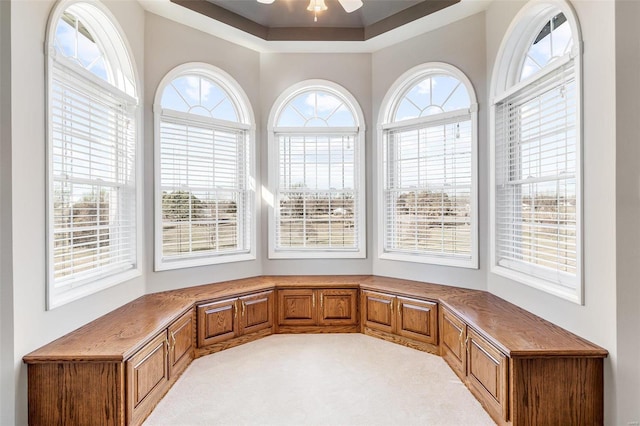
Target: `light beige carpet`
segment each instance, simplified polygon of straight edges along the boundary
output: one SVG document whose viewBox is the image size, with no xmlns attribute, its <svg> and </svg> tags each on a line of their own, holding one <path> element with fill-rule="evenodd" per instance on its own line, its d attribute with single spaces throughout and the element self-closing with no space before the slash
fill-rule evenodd
<svg viewBox="0 0 640 426">
<path fill-rule="evenodd" d="M 195 360 L 176 383 L 145 422 L 145 426 L 162 425 L 489 425 L 495 424 L 444 361 L 439 357 L 360 334 L 313 334 L 309 335 L 275 335 Z"/>
</svg>

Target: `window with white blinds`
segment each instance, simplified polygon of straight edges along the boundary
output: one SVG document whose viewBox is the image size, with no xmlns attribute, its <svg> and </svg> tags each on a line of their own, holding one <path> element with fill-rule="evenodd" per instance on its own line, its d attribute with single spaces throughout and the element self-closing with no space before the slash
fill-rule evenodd
<svg viewBox="0 0 640 426">
<path fill-rule="evenodd" d="M 157 116 L 156 247 L 156 269 L 160 270 L 252 259 L 252 231 L 254 192 L 251 186 L 251 124 L 243 122 L 247 117 L 246 106 L 239 105 L 237 91 L 228 77 L 216 68 L 200 64 L 182 66 L 168 75 L 168 82 L 160 86 L 158 93 L 160 97 L 156 112 Z"/>
<path fill-rule="evenodd" d="M 557 12 L 543 22 L 537 36 L 524 57 L 520 75 L 521 81 L 514 83 L 494 104 L 495 128 L 494 169 L 494 270 L 552 293 L 575 299 L 579 295 L 580 257 L 580 140 L 579 121 L 581 104 L 571 30 L 564 14 Z"/>
<path fill-rule="evenodd" d="M 48 270 L 48 308 L 54 307 L 136 275 L 139 267 L 137 243 L 138 239 L 137 100 L 123 90 L 133 89 L 133 77 L 131 69 L 119 70 L 111 63 L 127 64 L 128 56 L 119 39 L 105 41 L 98 38 L 101 30 L 114 27 L 103 13 L 93 6 L 77 3 L 64 11 L 55 26 L 52 39 L 55 53 L 49 57 L 48 78 L 49 97 L 48 102 L 48 182 L 49 188 L 48 205 Z M 114 42 L 123 58 L 110 58 L 104 54 L 104 44 Z M 119 71 L 120 76 L 128 76 L 129 85 L 117 87 L 113 75 Z M 88 20 L 104 24 L 96 34 L 84 23 Z"/>
<path fill-rule="evenodd" d="M 279 217 L 276 236 L 278 247 L 315 250 L 355 250 L 359 247 L 358 232 L 357 207 L 359 203 L 358 194 L 355 188 L 355 144 L 356 134 L 306 136 L 279 134 L 280 168 L 280 182 L 278 194 Z"/>
<path fill-rule="evenodd" d="M 325 82 L 318 84 L 302 85 L 281 97 L 281 104 L 275 104 L 279 115 L 272 117 L 271 152 L 271 179 L 274 197 L 273 208 L 270 212 L 270 256 L 277 258 L 298 257 L 365 257 L 363 150 L 362 146 L 363 130 L 360 126 L 361 113 L 355 113 L 355 101 L 337 86 Z"/>
<path fill-rule="evenodd" d="M 388 101 L 386 123 L 382 123 L 382 166 L 380 207 L 383 220 L 381 224 L 382 246 L 380 252 L 382 258 L 477 268 L 476 170 L 475 159 L 476 136 L 475 103 L 472 107 L 468 86 L 448 71 L 460 73 L 452 68 L 427 64 L 410 71 L 398 81 L 389 93 L 396 93 Z"/>
</svg>

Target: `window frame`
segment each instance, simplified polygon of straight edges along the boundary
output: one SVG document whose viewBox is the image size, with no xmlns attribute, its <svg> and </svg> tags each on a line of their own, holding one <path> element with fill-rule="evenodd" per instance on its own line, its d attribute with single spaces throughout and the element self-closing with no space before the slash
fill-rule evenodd
<svg viewBox="0 0 640 426">
<path fill-rule="evenodd" d="M 230 74 L 211 64 L 200 62 L 190 62 L 178 66 L 167 73 L 160 82 L 157 88 L 153 107 L 154 125 L 154 271 L 160 271 L 256 260 L 256 219 L 258 215 L 258 206 L 256 193 L 255 140 L 256 127 L 253 109 L 248 97 L 240 85 Z M 246 171 L 246 189 L 252 198 L 246 207 L 245 213 L 248 217 L 248 237 L 249 250 L 244 252 L 222 253 L 207 254 L 199 257 L 189 257 L 169 259 L 164 259 L 163 252 L 161 168 L 161 139 L 162 107 L 161 102 L 164 89 L 177 78 L 187 75 L 198 75 L 209 79 L 215 82 L 226 92 L 239 115 L 236 129 L 243 129 L 246 133 L 249 154 L 248 165 Z M 190 114 L 193 123 L 197 125 L 205 121 L 223 126 L 229 122 L 213 118 L 210 119 L 194 114 L 176 112 L 185 122 Z"/>
<path fill-rule="evenodd" d="M 536 2 L 531 2 L 524 6 L 512 21 L 498 50 L 490 87 L 490 181 L 490 272 L 580 305 L 584 304 L 583 243 L 583 132 L 582 120 L 584 107 L 583 101 L 582 62 L 583 43 L 579 23 L 573 9 L 569 3 L 563 0 L 543 0 Z M 498 264 L 497 252 L 496 171 L 496 135 L 497 105 L 504 100 L 547 75 L 566 65 L 568 61 L 573 61 L 576 85 L 576 173 L 576 269 L 574 289 L 525 272 L 523 268 L 514 269 Z M 565 56 L 547 63 L 542 69 L 521 81 L 519 79 L 524 59 L 536 37 L 546 23 L 558 13 L 564 14 L 571 29 L 573 44 L 568 60 Z M 540 269 L 533 264 L 525 262 L 528 267 Z"/>
<path fill-rule="evenodd" d="M 366 228 L 366 163 L 365 124 L 364 115 L 358 102 L 350 92 L 339 84 L 327 80 L 317 79 L 310 79 L 295 84 L 283 91 L 273 104 L 268 121 L 268 188 L 263 195 L 268 205 L 268 259 L 291 259 L 366 258 L 367 237 Z M 279 140 L 278 135 L 284 129 L 291 131 L 297 134 L 329 134 L 346 130 L 338 127 L 311 127 L 315 132 L 304 130 L 309 128 L 278 128 L 276 123 L 281 113 L 288 103 L 302 93 L 314 90 L 320 90 L 328 92 L 339 98 L 352 113 L 355 121 L 355 127 L 347 129 L 354 132 L 354 144 L 359 147 L 355 160 L 354 190 L 358 195 L 359 204 L 357 209 L 358 223 L 358 231 L 356 235 L 359 244 L 356 249 L 343 250 L 333 249 L 309 249 L 299 250 L 292 248 L 276 248 L 277 230 L 276 221 L 278 216 L 276 195 L 279 187 Z"/>
<path fill-rule="evenodd" d="M 54 8 L 48 18 L 45 44 L 46 108 L 45 120 L 46 132 L 46 252 L 47 265 L 46 282 L 46 309 L 50 310 L 138 277 L 142 275 L 143 248 L 142 239 L 142 186 L 143 180 L 142 167 L 143 163 L 142 152 L 143 131 L 142 122 L 142 109 L 139 97 L 140 82 L 135 61 L 131 47 L 118 21 L 107 7 L 99 1 L 91 2 L 83 0 L 61 0 Z M 83 277 L 68 280 L 64 285 L 56 286 L 54 275 L 55 262 L 53 258 L 54 254 L 54 201 L 53 190 L 55 181 L 53 171 L 53 126 L 51 119 L 54 97 L 52 93 L 56 56 L 60 56 L 58 67 L 65 67 L 87 79 L 91 83 L 106 90 L 118 92 L 130 102 L 135 102 L 134 120 L 135 134 L 133 138 L 135 156 L 134 193 L 132 200 L 135 216 L 133 220 L 136 228 L 133 234 L 135 254 L 133 258 L 134 264 L 130 269 L 100 277 L 89 278 Z M 112 85 L 58 53 L 54 45 L 58 23 L 64 13 L 72 6 L 83 9 L 80 17 L 89 24 L 92 34 L 105 49 L 104 58 L 111 66 L 117 66 L 121 73 L 115 73 Z"/>
<path fill-rule="evenodd" d="M 471 82 L 461 70 L 451 64 L 440 62 L 429 62 L 415 67 L 407 71 L 398 78 L 387 92 L 382 102 L 378 120 L 377 147 L 377 196 L 376 210 L 379 217 L 377 225 L 378 259 L 460 267 L 474 269 L 479 268 L 479 232 L 478 209 L 478 105 L 475 91 Z M 450 256 L 431 253 L 422 253 L 418 254 L 389 251 L 385 250 L 386 224 L 383 219 L 386 207 L 384 194 L 385 186 L 384 176 L 386 172 L 384 167 L 385 161 L 383 153 L 386 142 L 386 131 L 392 129 L 416 127 L 416 125 L 427 126 L 433 123 L 441 122 L 468 115 L 471 122 L 471 187 L 470 198 L 471 242 L 470 246 L 471 254 L 469 259 L 461 259 Z M 430 75 L 448 75 L 457 79 L 465 86 L 470 100 L 470 105 L 467 112 L 460 110 L 450 111 L 402 121 L 393 121 L 393 117 L 400 102 L 409 89 L 418 81 Z"/>
</svg>

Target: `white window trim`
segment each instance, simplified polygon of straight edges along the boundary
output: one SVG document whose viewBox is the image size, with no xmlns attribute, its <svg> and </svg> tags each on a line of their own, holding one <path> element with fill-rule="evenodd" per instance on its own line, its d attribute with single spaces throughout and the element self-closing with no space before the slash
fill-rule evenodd
<svg viewBox="0 0 640 426">
<path fill-rule="evenodd" d="M 45 42 L 46 50 L 45 72 L 46 78 L 46 133 L 47 137 L 46 156 L 47 177 L 46 214 L 47 281 L 46 288 L 46 309 L 51 310 L 90 295 L 133 279 L 142 275 L 142 264 L 144 257 L 143 247 L 142 220 L 143 199 L 142 195 L 143 173 L 143 160 L 142 143 L 143 139 L 142 110 L 138 102 L 135 113 L 136 127 L 135 149 L 136 155 L 136 186 L 135 193 L 136 215 L 135 219 L 136 229 L 135 237 L 136 253 L 135 266 L 131 269 L 89 282 L 76 282 L 72 281 L 58 288 L 54 288 L 54 263 L 53 259 L 54 245 L 52 218 L 54 213 L 52 192 L 53 184 L 52 150 L 53 130 L 49 120 L 52 98 L 51 93 L 52 87 L 53 61 L 57 53 L 53 45 L 58 22 L 65 10 L 74 4 L 81 3 L 98 10 L 109 22 L 105 24 L 92 19 L 96 25 L 91 27 L 101 33 L 96 35 L 103 42 L 110 41 L 105 47 L 108 60 L 119 63 L 123 67 L 130 67 L 136 91 L 141 87 L 134 56 L 130 45 L 121 26 L 108 8 L 98 1 L 87 2 L 82 0 L 61 0 L 56 4 L 49 17 Z M 126 92 L 125 82 L 118 76 L 120 81 L 116 81 L 119 90 Z M 115 29 L 115 33 L 106 32 L 109 25 Z M 102 16 L 96 19 L 102 22 Z M 135 92 L 128 95 L 140 95 Z M 89 79 L 94 77 L 91 73 Z"/>
<path fill-rule="evenodd" d="M 365 121 L 361 107 L 353 95 L 343 87 L 333 82 L 319 79 L 312 79 L 297 83 L 284 91 L 275 101 L 270 113 L 268 121 L 268 188 L 263 196 L 268 206 L 268 254 L 270 259 L 317 259 L 340 258 L 366 258 L 366 206 Z M 358 158 L 358 175 L 355 180 L 359 199 L 358 214 L 359 220 L 357 238 L 360 246 L 355 249 L 332 250 L 312 249 L 276 249 L 276 215 L 275 196 L 277 192 L 279 168 L 278 157 L 279 159 L 278 131 L 295 132 L 294 128 L 281 129 L 275 126 L 275 121 L 289 101 L 301 93 L 311 89 L 326 90 L 341 98 L 352 111 L 357 122 L 356 128 L 312 128 L 315 133 L 332 133 L 338 131 L 355 131 L 355 143 L 360 145 Z M 296 129 L 308 134 L 309 128 Z"/>
<path fill-rule="evenodd" d="M 392 252 L 386 252 L 384 246 L 385 227 L 384 221 L 379 218 L 377 222 L 377 240 L 378 258 L 388 260 L 478 269 L 479 265 L 478 181 L 478 105 L 475 91 L 471 82 L 465 74 L 456 67 L 442 62 L 430 62 L 415 67 L 402 74 L 389 89 L 383 100 L 378 119 L 377 140 L 377 194 L 376 210 L 379 216 L 383 214 L 385 208 L 384 197 L 384 159 L 382 154 L 385 137 L 384 132 L 389 129 L 441 121 L 445 122 L 463 114 L 470 114 L 472 130 L 472 146 L 471 163 L 472 167 L 471 194 L 471 259 L 458 259 L 444 255 L 430 254 L 415 254 Z M 422 77 L 439 73 L 448 74 L 456 78 L 465 85 L 470 98 L 470 108 L 398 122 L 392 122 L 393 107 L 401 94 L 411 83 Z"/>
<path fill-rule="evenodd" d="M 259 205 L 256 194 L 255 165 L 255 119 L 252 106 L 246 93 L 232 76 L 221 69 L 210 64 L 199 62 L 190 62 L 178 66 L 165 75 L 159 84 L 156 92 L 153 109 L 154 123 L 154 271 L 160 271 L 246 261 L 256 260 L 256 224 Z M 223 254 L 204 254 L 198 257 L 182 258 L 163 257 L 162 250 L 162 199 L 160 163 L 161 159 L 160 132 L 162 113 L 161 103 L 163 92 L 169 83 L 183 74 L 198 74 L 216 80 L 229 95 L 240 115 L 238 125 L 232 128 L 245 130 L 248 132 L 250 156 L 249 166 L 247 171 L 248 191 L 253 194 L 252 199 L 248 232 L 250 232 L 249 243 L 250 247 L 248 252 Z M 195 122 L 212 123 L 224 126 L 225 122 L 214 118 L 200 117 L 196 115 L 171 111 L 169 116 L 175 116 Z"/>
<path fill-rule="evenodd" d="M 563 0 L 536 0 L 524 6 L 512 21 L 498 50 L 490 87 L 489 135 L 490 143 L 490 181 L 489 185 L 490 205 L 489 219 L 490 223 L 490 272 L 580 305 L 584 304 L 583 243 L 583 133 L 582 120 L 583 108 L 582 69 L 582 56 L 583 46 L 581 32 L 575 12 L 569 3 Z M 577 108 L 576 137 L 578 144 L 576 151 L 576 271 L 575 288 L 570 288 L 538 278 L 524 272 L 499 265 L 496 256 L 496 178 L 495 174 L 496 134 L 496 106 L 500 101 L 524 86 L 567 62 L 561 59 L 554 61 L 521 83 L 517 83 L 521 72 L 520 63 L 537 35 L 542 24 L 554 16 L 558 11 L 564 14 L 571 29 L 574 40 L 574 44 L 571 56 L 575 62 L 575 74 L 577 90 Z"/>
</svg>

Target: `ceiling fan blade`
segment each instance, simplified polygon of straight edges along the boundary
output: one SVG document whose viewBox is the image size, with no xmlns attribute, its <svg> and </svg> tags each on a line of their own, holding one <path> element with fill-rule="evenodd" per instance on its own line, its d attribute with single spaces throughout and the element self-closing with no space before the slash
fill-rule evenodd
<svg viewBox="0 0 640 426">
<path fill-rule="evenodd" d="M 347 13 L 350 13 L 358 9 L 363 6 L 363 4 L 362 0 L 338 0 L 341 5 Z"/>
</svg>

